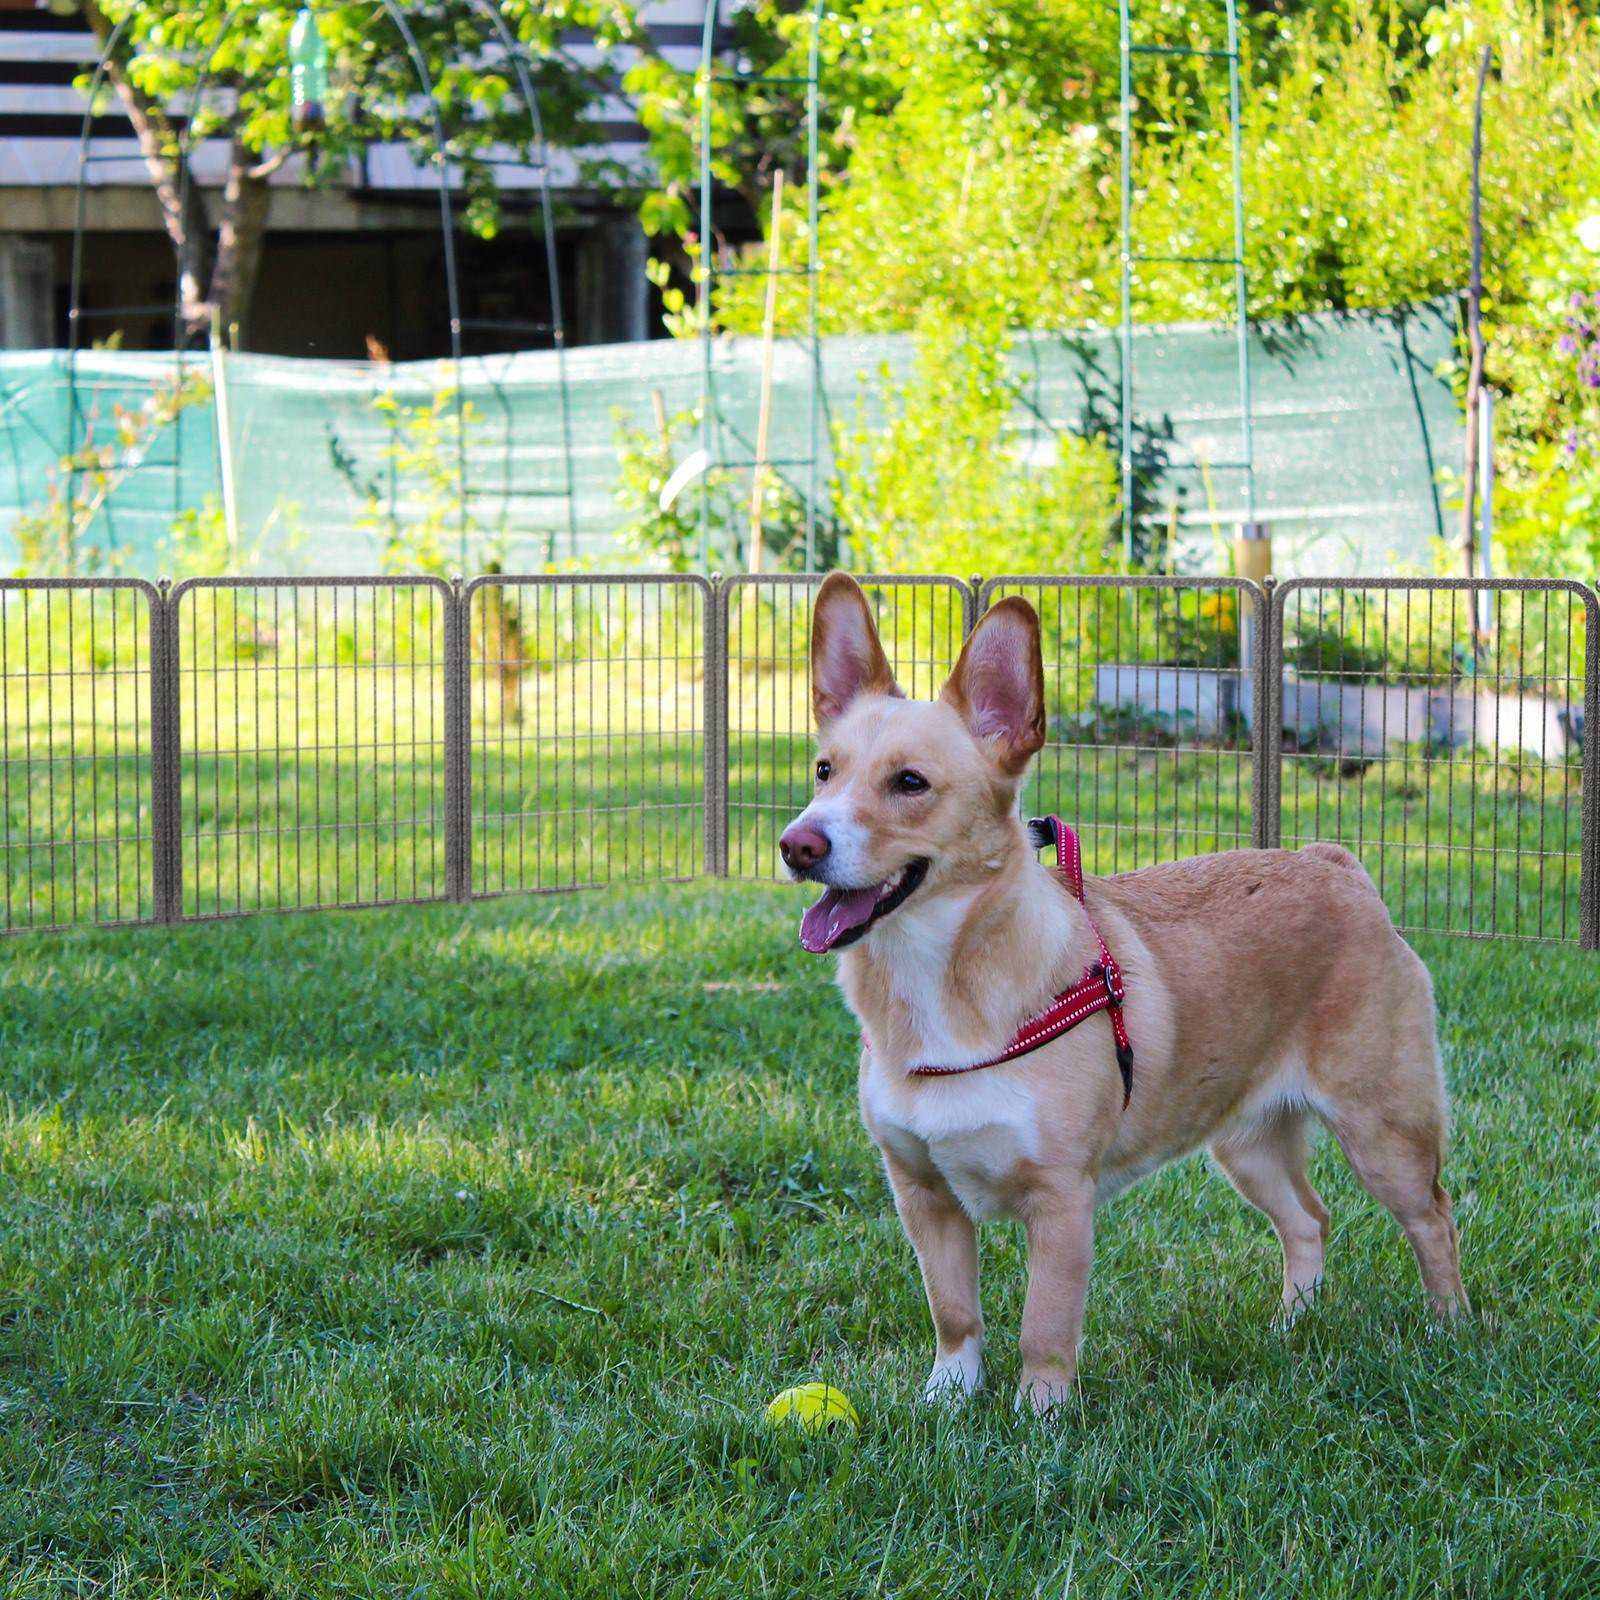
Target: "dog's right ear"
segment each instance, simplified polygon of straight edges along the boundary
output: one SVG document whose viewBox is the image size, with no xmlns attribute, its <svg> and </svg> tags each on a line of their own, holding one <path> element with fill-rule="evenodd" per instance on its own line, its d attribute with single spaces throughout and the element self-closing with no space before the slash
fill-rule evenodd
<svg viewBox="0 0 1600 1600">
<path fill-rule="evenodd" d="M 865 595 L 853 578 L 836 570 L 825 578 L 815 600 L 811 640 L 812 706 L 819 727 L 838 717 L 859 694 L 872 693 L 901 696 L 879 638 Z"/>
</svg>

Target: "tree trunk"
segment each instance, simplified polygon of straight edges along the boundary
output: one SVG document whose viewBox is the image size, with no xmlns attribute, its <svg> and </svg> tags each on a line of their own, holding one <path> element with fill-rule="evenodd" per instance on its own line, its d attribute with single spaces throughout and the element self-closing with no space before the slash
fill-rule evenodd
<svg viewBox="0 0 1600 1600">
<path fill-rule="evenodd" d="M 204 200 L 182 160 L 178 136 L 162 107 L 143 93 L 128 78 L 123 63 L 111 59 L 106 70 L 130 120 L 161 209 L 164 225 L 177 253 L 180 300 L 185 320 L 191 328 L 204 325 L 208 318 L 203 289 L 210 228 Z M 113 24 L 92 0 L 83 0 L 83 14 L 102 52 L 113 31 Z"/>
<path fill-rule="evenodd" d="M 258 275 L 272 195 L 267 174 L 257 168 L 255 155 L 235 140 L 231 150 L 209 298 L 216 308 L 224 336 L 234 343 L 233 331 L 236 327 L 241 340 L 246 331 Z"/>
<path fill-rule="evenodd" d="M 225 334 L 236 326 L 244 332 L 258 276 L 271 196 L 269 177 L 288 152 L 265 160 L 233 140 L 214 249 L 211 224 L 202 193 L 183 159 L 178 134 L 162 106 L 129 81 L 124 64 L 114 59 L 107 62 L 107 73 L 129 117 L 162 212 L 163 224 L 177 254 L 182 316 L 190 335 L 208 330 L 214 306 Z M 83 13 L 102 51 L 114 27 L 93 0 L 83 0 Z"/>
</svg>

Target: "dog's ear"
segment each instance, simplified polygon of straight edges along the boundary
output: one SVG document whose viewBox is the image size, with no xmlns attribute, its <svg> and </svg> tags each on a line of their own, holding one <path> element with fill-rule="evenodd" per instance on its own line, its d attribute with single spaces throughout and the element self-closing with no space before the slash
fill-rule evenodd
<svg viewBox="0 0 1600 1600">
<path fill-rule="evenodd" d="M 857 695 L 868 693 L 900 696 L 863 592 L 853 578 L 837 570 L 826 576 L 815 601 L 811 640 L 812 702 L 815 719 L 820 727 L 840 715 Z"/>
<path fill-rule="evenodd" d="M 985 613 L 966 642 L 957 664 L 940 697 L 960 714 L 975 738 L 987 746 L 1007 776 L 1018 777 L 1044 742 L 1046 733 L 1040 626 L 1035 610 L 1027 601 L 1015 596 L 1002 599 Z"/>
</svg>

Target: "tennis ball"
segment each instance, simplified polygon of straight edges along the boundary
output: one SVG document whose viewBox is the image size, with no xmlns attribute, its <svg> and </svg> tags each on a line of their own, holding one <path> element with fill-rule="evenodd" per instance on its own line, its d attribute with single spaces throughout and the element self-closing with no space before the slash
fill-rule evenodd
<svg viewBox="0 0 1600 1600">
<path fill-rule="evenodd" d="M 839 1390 L 824 1382 L 810 1382 L 783 1390 L 766 1406 L 765 1419 L 770 1425 L 795 1424 L 808 1433 L 814 1434 L 837 1426 L 853 1432 L 860 1426 L 860 1418 L 850 1400 Z"/>
</svg>

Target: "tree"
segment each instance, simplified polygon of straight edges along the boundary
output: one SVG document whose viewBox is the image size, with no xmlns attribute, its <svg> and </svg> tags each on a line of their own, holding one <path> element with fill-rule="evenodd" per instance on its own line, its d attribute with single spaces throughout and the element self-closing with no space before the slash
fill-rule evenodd
<svg viewBox="0 0 1600 1600">
<path fill-rule="evenodd" d="M 896 0 L 833 0 L 822 17 L 821 310 L 825 332 L 911 329 L 929 306 L 962 320 L 1044 328 L 1115 318 L 1118 304 L 1120 97 L 1115 9 L 1098 0 L 949 0 L 935 7 Z M 1492 293 L 1496 262 L 1588 172 L 1586 137 L 1597 98 L 1600 33 L 1583 11 L 1526 0 L 1383 0 L 1256 0 L 1241 6 L 1244 164 L 1251 309 L 1258 316 L 1395 304 L 1451 293 L 1465 281 L 1464 185 L 1473 75 L 1482 43 L 1496 41 L 1501 64 L 1490 87 L 1491 148 L 1483 213 Z M 1135 250 L 1226 257 L 1232 250 L 1226 66 L 1215 58 L 1145 55 L 1135 64 Z M 772 89 L 713 86 L 715 176 L 762 218 L 774 165 L 803 181 L 803 92 L 783 81 L 803 74 L 810 26 L 805 0 L 756 0 L 736 13 L 731 54 L 775 80 Z M 649 62 L 636 71 L 661 177 L 657 218 L 691 234 L 699 99 L 693 80 Z M 1135 284 L 1138 316 L 1151 321 L 1231 316 L 1231 275 L 1144 265 Z M 1133 10 L 1141 43 L 1216 49 L 1224 36 L 1221 0 L 1168 0 Z M 719 287 L 718 325 L 747 331 L 757 324 L 760 283 L 731 277 Z M 804 303 L 804 287 L 791 281 L 783 297 L 791 328 Z"/>
<path fill-rule="evenodd" d="M 401 34 L 380 5 L 324 4 L 314 10 L 328 53 L 331 90 L 320 126 L 297 131 L 291 116 L 289 38 L 298 7 L 292 0 L 256 0 L 241 6 L 213 0 L 80 0 L 83 15 L 103 50 L 116 34 L 106 73 L 130 119 L 177 258 L 183 315 L 191 331 L 204 327 L 215 312 L 224 325 L 246 327 L 272 204 L 271 176 L 291 160 L 299 160 L 308 183 L 334 183 L 347 172 L 349 159 L 374 142 L 405 142 L 431 161 L 435 148 L 434 112 L 419 94 L 419 75 Z M 494 43 L 493 24 L 470 0 L 441 0 L 427 7 L 405 6 L 405 15 L 432 84 L 451 162 L 466 193 L 466 222 L 486 235 L 497 225 L 496 193 L 488 153 L 496 145 L 528 152 L 532 129 L 505 52 Z M 632 10 L 613 0 L 504 0 L 501 16 L 527 50 L 548 141 L 581 148 L 588 140 L 583 113 L 610 88 L 603 76 L 564 55 L 559 39 L 567 28 L 586 27 L 604 49 L 636 33 Z M 190 153 L 205 140 L 224 140 L 229 154 L 219 201 L 214 209 L 190 170 Z"/>
</svg>

